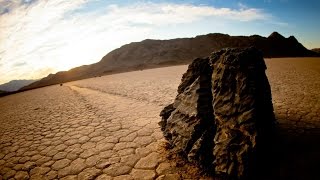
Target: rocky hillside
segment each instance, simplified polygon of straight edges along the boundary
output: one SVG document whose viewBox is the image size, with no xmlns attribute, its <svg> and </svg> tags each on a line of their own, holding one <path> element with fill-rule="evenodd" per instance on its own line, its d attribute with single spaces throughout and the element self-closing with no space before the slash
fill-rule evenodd
<svg viewBox="0 0 320 180">
<path fill-rule="evenodd" d="M 190 63 L 195 58 L 208 56 L 211 52 L 230 47 L 248 47 L 253 46 L 259 49 L 263 52 L 264 57 L 296 57 L 317 56 L 317 53 L 314 52 L 307 49 L 292 36 L 286 38 L 274 31 L 269 37 L 263 37 L 258 35 L 248 36 L 229 36 L 231 35 L 217 33 L 197 36 L 193 38 L 183 38 L 168 40 L 152 40 L 148 39 L 143 41 L 130 43 L 112 51 L 103 57 L 100 61 L 95 64 L 77 67 L 68 71 L 60 72 L 48 76 L 21 89 L 23 90 L 29 89 L 55 84 L 107 74 L 155 67 Z"/>
<path fill-rule="evenodd" d="M 0 90 L 8 92 L 11 92 L 16 91 L 23 87 L 28 85 L 36 81 L 37 80 L 13 80 L 9 82 L 4 84 L 0 85 Z"/>
</svg>

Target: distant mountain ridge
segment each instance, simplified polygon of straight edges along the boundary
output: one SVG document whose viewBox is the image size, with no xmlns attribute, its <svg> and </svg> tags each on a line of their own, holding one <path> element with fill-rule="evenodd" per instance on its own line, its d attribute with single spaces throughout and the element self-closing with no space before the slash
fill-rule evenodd
<svg viewBox="0 0 320 180">
<path fill-rule="evenodd" d="M 1 91 L 10 92 L 16 91 L 23 87 L 28 85 L 38 80 L 13 80 L 7 83 L 3 84 L 0 85 L 0 89 Z"/>
<path fill-rule="evenodd" d="M 315 52 L 317 53 L 320 53 L 320 48 L 315 48 L 311 50 Z"/>
<path fill-rule="evenodd" d="M 261 50 L 265 57 L 297 57 L 320 56 L 316 53 L 307 49 L 301 44 L 297 40 L 293 35 L 287 38 L 276 32 L 273 32 L 269 37 L 263 37 L 258 35 L 246 36 L 232 36 L 225 34 L 215 33 L 197 36 L 193 38 L 182 38 L 167 40 L 155 40 L 147 39 L 140 42 L 134 42 L 123 46 L 110 52 L 106 55 L 98 62 L 90 65 L 86 65 L 74 68 L 68 71 L 62 71 L 55 74 L 51 74 L 40 80 L 22 88 L 21 90 L 25 90 L 55 84 L 76 80 L 113 73 L 157 67 L 168 65 L 174 65 L 190 63 L 194 58 L 209 56 L 211 52 L 225 48 L 240 47 L 248 47 L 253 46 Z"/>
</svg>

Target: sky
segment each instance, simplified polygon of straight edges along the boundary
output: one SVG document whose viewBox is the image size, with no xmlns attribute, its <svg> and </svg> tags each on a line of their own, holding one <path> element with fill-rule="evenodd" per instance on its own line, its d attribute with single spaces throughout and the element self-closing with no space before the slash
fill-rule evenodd
<svg viewBox="0 0 320 180">
<path fill-rule="evenodd" d="M 98 62 L 107 53 L 128 43 L 140 41 L 146 39 L 167 39 L 189 37 L 211 33 L 223 33 L 233 35 L 251 35 L 256 34 L 268 37 L 275 30 L 286 37 L 293 35 L 308 49 L 320 47 L 320 0 L 201 0 L 129 0 L 0 0 L 0 84 L 16 79 L 38 79 L 53 73 L 82 65 Z"/>
</svg>

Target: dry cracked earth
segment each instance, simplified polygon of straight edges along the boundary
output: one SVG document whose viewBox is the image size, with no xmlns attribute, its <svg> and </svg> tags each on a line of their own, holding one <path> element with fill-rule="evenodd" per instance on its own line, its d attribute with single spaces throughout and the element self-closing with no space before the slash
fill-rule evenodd
<svg viewBox="0 0 320 180">
<path fill-rule="evenodd" d="M 182 75 L 186 70 L 188 66 L 174 66 L 169 67 L 111 75 L 67 83 L 62 86 L 56 85 L 16 94 L 0 98 L 0 179 L 115 179 L 197 179 L 201 178 L 212 179 L 202 174 L 193 172 L 193 166 L 178 161 L 169 157 L 165 149 L 165 141 L 158 125 L 160 119 L 159 113 L 164 106 L 173 101 Z M 268 67 L 267 73 L 272 89 L 275 113 L 278 121 L 278 132 L 270 156 L 270 165 L 261 175 L 261 179 L 320 179 L 319 165 L 320 157 L 320 58 L 295 58 L 283 59 L 265 59 Z"/>
</svg>

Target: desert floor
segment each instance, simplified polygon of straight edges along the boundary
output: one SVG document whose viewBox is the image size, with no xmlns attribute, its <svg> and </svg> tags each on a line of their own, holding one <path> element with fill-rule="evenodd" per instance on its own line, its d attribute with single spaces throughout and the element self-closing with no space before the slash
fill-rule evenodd
<svg viewBox="0 0 320 180">
<path fill-rule="evenodd" d="M 59 178 L 72 179 L 159 179 L 169 178 L 176 179 L 182 178 L 196 179 L 200 177 L 191 166 L 187 165 L 168 157 L 166 150 L 163 136 L 157 124 L 160 120 L 159 114 L 163 107 L 173 101 L 182 76 L 188 66 L 183 65 L 118 74 L 94 78 L 41 88 L 0 98 L 0 179 L 55 179 Z M 270 153 L 269 167 L 261 172 L 261 179 L 320 179 L 319 165 L 320 159 L 320 58 L 282 58 L 280 59 L 266 59 L 267 67 L 267 73 L 272 89 L 273 100 L 276 117 L 279 123 L 277 137 Z"/>
</svg>

